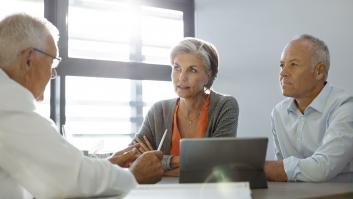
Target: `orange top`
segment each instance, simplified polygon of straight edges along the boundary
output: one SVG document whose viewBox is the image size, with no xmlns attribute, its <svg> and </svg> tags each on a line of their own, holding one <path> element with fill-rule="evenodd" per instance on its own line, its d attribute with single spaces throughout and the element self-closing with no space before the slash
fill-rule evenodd
<svg viewBox="0 0 353 199">
<path fill-rule="evenodd" d="M 204 137 L 207 129 L 208 123 L 208 112 L 210 100 L 209 94 L 208 96 L 207 94 L 206 99 L 201 109 L 200 115 L 197 124 L 197 128 L 196 132 L 192 133 L 194 138 L 199 138 Z M 173 118 L 172 136 L 172 140 L 170 154 L 174 156 L 179 156 L 180 148 L 180 140 L 181 138 L 177 120 L 177 114 L 179 107 L 179 101 L 178 99 L 176 106 Z"/>
</svg>

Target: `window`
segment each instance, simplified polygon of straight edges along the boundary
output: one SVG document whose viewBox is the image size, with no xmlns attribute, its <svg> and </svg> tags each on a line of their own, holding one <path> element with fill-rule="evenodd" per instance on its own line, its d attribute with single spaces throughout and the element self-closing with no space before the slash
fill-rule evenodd
<svg viewBox="0 0 353 199">
<path fill-rule="evenodd" d="M 0 19 L 2 19 L 7 16 L 11 14 L 22 12 L 25 12 L 32 15 L 36 16 L 43 17 L 44 13 L 44 0 L 29 0 L 31 1 L 25 0 L 7 0 L 5 4 L 2 0 L 2 6 L 0 6 Z"/>
<path fill-rule="evenodd" d="M 170 80 L 169 51 L 174 44 L 185 36 L 193 36 L 193 1 L 187 0 L 145 0 L 137 1 L 115 0 L 57 0 L 55 4 L 47 0 L 58 10 L 57 15 L 51 16 L 62 34 L 59 45 L 63 60 L 58 69 L 59 78 L 54 81 L 52 88 L 52 97 L 56 108 L 52 108 L 51 116 L 61 128 L 65 130 L 65 135 L 69 141 L 82 150 L 98 153 L 112 152 L 126 147 L 140 127 L 145 115 L 154 102 L 164 99 L 176 97 Z"/>
<path fill-rule="evenodd" d="M 65 126 L 66 136 L 68 140 L 82 150 L 87 150 L 91 153 L 98 152 L 102 153 L 115 151 L 126 147 L 131 141 L 131 139 L 139 128 L 134 121 L 140 119 L 142 123 L 143 117 L 154 102 L 162 99 L 174 97 L 173 89 L 170 81 L 142 81 L 142 92 L 143 114 L 137 114 L 135 109 L 138 102 L 135 88 L 141 81 L 125 79 L 67 76 L 66 79 L 66 122 Z M 157 88 L 163 92 L 156 93 L 155 90 Z"/>
<path fill-rule="evenodd" d="M 133 61 L 162 64 L 169 64 L 169 50 L 171 46 L 184 37 L 183 22 L 183 12 L 175 10 L 158 8 L 147 6 L 139 6 L 135 4 L 124 1 L 113 1 L 109 0 L 93 1 L 84 1 L 70 0 L 68 19 L 68 32 L 69 36 L 68 43 L 68 56 L 78 58 L 95 59 L 119 61 Z"/>
<path fill-rule="evenodd" d="M 78 1 L 70 0 L 68 15 L 69 36 L 68 45 L 68 57 L 95 59 L 109 60 L 124 61 L 129 61 L 129 54 L 130 48 L 129 44 L 132 20 L 125 20 L 132 17 L 130 15 L 128 4 L 120 1 Z"/>
<path fill-rule="evenodd" d="M 150 63 L 165 64 L 169 64 L 169 51 L 172 46 L 177 42 L 184 37 L 183 22 L 183 12 L 168 9 L 164 9 L 149 7 L 146 6 L 141 8 L 141 28 L 142 50 L 143 61 Z"/>
</svg>

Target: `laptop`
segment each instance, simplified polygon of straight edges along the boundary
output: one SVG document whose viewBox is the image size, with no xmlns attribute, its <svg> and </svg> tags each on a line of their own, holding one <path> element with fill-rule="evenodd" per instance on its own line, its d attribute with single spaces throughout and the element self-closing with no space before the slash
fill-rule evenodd
<svg viewBox="0 0 353 199">
<path fill-rule="evenodd" d="M 194 138 L 190 139 L 182 139 L 180 142 L 180 172 L 179 183 L 198 183 L 221 182 L 227 182 L 248 181 L 251 189 L 262 188 L 267 188 L 267 181 L 263 169 L 267 148 L 268 138 Z"/>
</svg>

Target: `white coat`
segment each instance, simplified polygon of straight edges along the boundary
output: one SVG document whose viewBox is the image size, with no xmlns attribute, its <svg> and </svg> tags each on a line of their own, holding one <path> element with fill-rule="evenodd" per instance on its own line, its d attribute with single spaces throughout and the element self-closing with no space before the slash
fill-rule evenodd
<svg viewBox="0 0 353 199">
<path fill-rule="evenodd" d="M 59 134 L 55 125 L 51 120 L 45 118 L 36 112 L 34 97 L 28 90 L 8 77 L 1 68 L 0 70 L 0 198 L 26 198 L 32 195 L 39 199 L 97 196 L 125 195 L 137 184 L 135 178 L 128 169 L 124 169 L 112 164 L 107 160 L 90 159 L 82 155 L 80 151 L 70 144 Z"/>
</svg>

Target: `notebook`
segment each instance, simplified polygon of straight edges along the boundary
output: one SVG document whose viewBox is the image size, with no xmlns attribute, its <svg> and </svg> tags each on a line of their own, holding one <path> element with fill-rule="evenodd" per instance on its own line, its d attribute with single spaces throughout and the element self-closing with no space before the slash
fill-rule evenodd
<svg viewBox="0 0 353 199">
<path fill-rule="evenodd" d="M 180 172 L 179 183 L 198 183 L 221 182 L 227 182 L 249 181 L 251 189 L 260 188 L 267 188 L 267 183 L 263 169 L 267 148 L 268 138 L 194 138 L 190 139 L 182 139 L 180 142 Z"/>
</svg>

